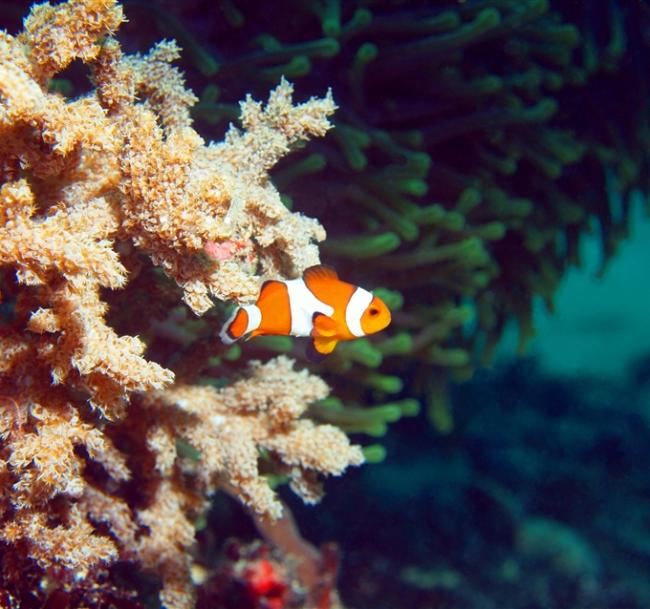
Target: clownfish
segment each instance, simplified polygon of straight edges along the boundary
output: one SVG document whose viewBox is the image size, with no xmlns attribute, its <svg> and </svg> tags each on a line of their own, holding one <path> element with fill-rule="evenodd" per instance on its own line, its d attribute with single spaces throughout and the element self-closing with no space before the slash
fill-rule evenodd
<svg viewBox="0 0 650 609">
<path fill-rule="evenodd" d="M 388 326 L 391 320 L 391 312 L 381 299 L 365 289 L 340 280 L 335 270 L 318 264 L 305 270 L 302 278 L 290 280 L 271 280 L 264 282 L 255 304 L 240 306 L 225 323 L 220 333 L 221 340 L 226 344 L 231 344 L 244 337 L 249 338 L 262 335 L 287 335 L 312 338 L 307 354 L 314 361 L 319 361 L 332 352 L 339 341 L 351 340 L 381 331 Z"/>
</svg>

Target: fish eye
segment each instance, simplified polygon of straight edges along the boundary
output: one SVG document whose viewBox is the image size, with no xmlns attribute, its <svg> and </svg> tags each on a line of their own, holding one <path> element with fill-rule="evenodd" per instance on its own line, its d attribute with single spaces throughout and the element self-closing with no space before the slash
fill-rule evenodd
<svg viewBox="0 0 650 609">
<path fill-rule="evenodd" d="M 372 316 L 376 316 L 379 312 L 379 310 L 373 307 L 369 309 L 369 314 Z"/>
</svg>

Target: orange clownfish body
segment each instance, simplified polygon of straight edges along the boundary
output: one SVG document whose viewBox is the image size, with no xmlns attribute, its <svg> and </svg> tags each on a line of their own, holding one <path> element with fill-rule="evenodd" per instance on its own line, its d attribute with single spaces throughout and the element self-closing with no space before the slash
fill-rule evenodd
<svg viewBox="0 0 650 609">
<path fill-rule="evenodd" d="M 248 338 L 261 335 L 287 335 L 313 338 L 309 354 L 312 359 L 319 360 L 332 352 L 339 341 L 350 340 L 378 332 L 388 326 L 391 320 L 390 311 L 382 300 L 363 288 L 341 281 L 333 269 L 323 266 L 312 266 L 305 271 L 302 278 L 285 281 L 275 280 L 266 281 L 262 286 L 256 303 L 239 307 L 221 329 L 220 337 L 224 343 L 230 344 L 243 337 Z"/>
</svg>

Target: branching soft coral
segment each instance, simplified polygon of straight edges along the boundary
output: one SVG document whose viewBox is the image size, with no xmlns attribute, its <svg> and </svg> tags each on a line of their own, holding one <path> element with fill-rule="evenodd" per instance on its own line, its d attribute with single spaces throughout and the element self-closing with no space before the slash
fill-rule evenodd
<svg viewBox="0 0 650 609">
<path fill-rule="evenodd" d="M 310 241 L 324 239 L 325 233 L 317 222 L 288 213 L 263 169 L 289 150 L 289 145 L 299 140 L 294 131 L 305 137 L 309 132 L 322 135 L 326 128 L 325 114 L 333 110 L 331 99 L 310 102 L 290 113 L 290 86 L 284 81 L 272 97 L 265 112 L 252 113 L 247 110 L 252 101 L 243 104 L 244 123 L 248 130 L 243 134 L 232 128 L 224 143 L 205 147 L 196 133 L 189 129 L 176 130 L 164 139 L 154 115 L 143 106 L 133 110 L 132 122 L 126 124 L 128 149 L 123 161 L 123 169 L 127 179 L 125 188 L 129 204 L 125 209 L 125 229 L 136 234 L 135 243 L 151 253 L 155 263 L 161 265 L 184 289 L 186 302 L 198 313 L 212 306 L 208 294 L 223 298 L 252 297 L 257 291 L 259 280 L 255 273 L 256 262 L 262 265 L 264 275 L 296 275 L 318 260 L 318 252 Z M 212 267 L 201 255 L 207 244 L 234 239 L 244 244 L 237 257 Z M 276 113 L 282 115 L 285 122 L 277 121 L 273 129 L 266 125 Z M 293 249 L 282 248 L 289 234 L 289 241 L 299 240 Z M 290 217 L 295 224 L 293 233 L 286 233 L 286 225 Z M 320 120 L 309 121 L 315 112 Z"/>
<path fill-rule="evenodd" d="M 0 292 L 3 302 L 0 338 L 0 572 L 15 591 L 22 586 L 21 574 L 10 566 L 29 561 L 68 591 L 81 579 L 98 580 L 97 571 L 116 560 L 134 561 L 162 578 L 161 601 L 171 609 L 191 607 L 193 592 L 190 571 L 195 521 L 206 508 L 209 494 L 225 487 L 261 517 L 278 517 L 282 508 L 258 466 L 261 454 L 270 471 L 287 474 L 294 489 L 309 502 L 319 498 L 317 474 L 340 474 L 348 465 L 362 463 L 362 454 L 339 429 L 304 419 L 309 403 L 329 393 L 326 384 L 282 358 L 253 366 L 231 385 L 218 389 L 173 383 L 183 361 L 158 363 L 145 358 L 145 339 L 118 333 L 107 321 L 109 291 L 125 290 L 124 306 L 152 297 L 133 287 L 148 259 L 181 287 L 185 301 L 197 315 L 212 307 L 212 297 L 243 300 L 257 292 L 260 281 L 268 276 L 295 276 L 318 260 L 317 242 L 326 236 L 317 221 L 287 211 L 266 172 L 298 143 L 327 131 L 334 104 L 330 95 L 293 106 L 291 85 L 283 80 L 265 106 L 248 98 L 242 105 L 243 131 L 231 126 L 223 142 L 206 144 L 192 127 L 189 110 L 197 98 L 185 87 L 182 73 L 170 64 L 180 53 L 174 42 L 162 42 L 145 55 L 125 56 L 112 35 L 124 18 L 116 0 L 71 0 L 60 4 L 35 6 L 18 37 L 0 31 Z M 78 58 L 89 65 L 95 89 L 73 101 L 48 89 L 51 79 Z M 178 443 L 189 443 L 199 452 L 196 460 L 181 456 Z M 145 338 L 150 322 L 143 316 L 131 326 Z M 139 318 L 135 306 L 128 315 Z"/>
<path fill-rule="evenodd" d="M 119 288 L 126 284 L 126 273 L 109 239 L 118 227 L 116 211 L 104 197 L 58 209 L 47 217 L 34 217 L 34 195 L 26 180 L 5 183 L 0 189 L 0 210 L 5 219 L 4 226 L 0 228 L 0 263 L 14 265 L 19 283 L 38 288 L 23 294 L 15 309 L 29 316 L 26 326 L 32 333 L 26 340 L 36 346 L 37 358 L 51 369 L 52 382 L 58 384 L 67 380 L 73 370 L 74 383 L 88 390 L 93 404 L 101 409 L 109 419 L 118 416 L 129 391 L 159 388 L 173 380 L 173 373 L 143 359 L 144 344 L 135 337 L 119 337 L 104 322 L 105 306 L 99 298 L 99 287 Z M 40 333 L 43 338 L 36 342 L 35 335 Z"/>
<path fill-rule="evenodd" d="M 327 396 L 329 390 L 323 381 L 303 371 L 293 371 L 293 361 L 281 356 L 265 365 L 252 361 L 247 377 L 221 390 L 211 387 L 179 386 L 147 399 L 150 408 L 167 409 L 156 416 L 170 436 L 175 432 L 201 452 L 199 475 L 208 489 L 220 480 L 257 513 L 278 518 L 282 507 L 258 470 L 259 453 L 264 450 L 290 476 L 292 488 L 308 502 L 318 501 L 320 490 L 313 475 L 317 472 L 339 476 L 348 465 L 362 464 L 363 457 L 359 447 L 350 445 L 345 433 L 330 425 L 317 425 L 306 419 L 300 419 L 309 403 Z M 164 455 L 167 443 L 158 436 L 158 455 Z"/>
<path fill-rule="evenodd" d="M 256 293 L 259 282 L 255 266 L 261 266 L 263 276 L 296 275 L 318 261 L 318 250 L 311 242 L 323 240 L 326 234 L 316 221 L 288 212 L 267 176 L 267 171 L 295 145 L 314 135 L 323 135 L 330 126 L 326 117 L 336 108 L 330 94 L 322 100 L 314 99 L 294 107 L 291 100 L 292 87 L 284 80 L 272 94 L 265 110 L 250 98 L 242 104 L 243 133 L 232 126 L 223 143 L 205 146 L 203 140 L 190 126 L 189 108 L 197 99 L 184 89 L 180 73 L 168 64 L 179 54 L 174 43 L 160 43 L 149 55 L 123 59 L 116 45 L 106 45 L 94 70 L 102 103 L 110 109 L 123 142 L 120 154 L 122 207 L 122 230 L 183 288 L 186 301 L 196 313 L 204 313 L 212 304 L 209 295 L 221 298 L 250 298 Z M 237 256 L 217 264 L 203 253 L 216 243 L 233 240 L 241 243 Z M 136 94 L 147 100 L 147 104 L 135 104 Z M 101 85 L 108 80 L 111 86 Z"/>
</svg>

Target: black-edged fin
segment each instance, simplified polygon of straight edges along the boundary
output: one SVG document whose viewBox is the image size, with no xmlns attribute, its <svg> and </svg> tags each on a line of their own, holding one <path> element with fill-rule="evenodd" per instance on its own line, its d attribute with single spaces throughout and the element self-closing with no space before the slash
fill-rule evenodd
<svg viewBox="0 0 650 609">
<path fill-rule="evenodd" d="M 324 337 L 315 337 L 309 344 L 306 352 L 309 359 L 313 362 L 317 363 L 321 361 L 331 353 L 339 342 L 336 338 Z"/>
<path fill-rule="evenodd" d="M 337 335 L 337 324 L 331 317 L 319 312 L 315 312 L 312 317 L 312 324 L 313 326 L 311 335 L 315 337 L 331 337 Z"/>
<path fill-rule="evenodd" d="M 316 265 L 306 269 L 303 274 L 303 279 L 307 282 L 314 280 L 339 280 L 338 276 L 335 270 L 331 267 L 324 265 Z"/>
<path fill-rule="evenodd" d="M 306 348 L 305 353 L 309 361 L 313 363 L 320 363 L 327 358 L 327 354 L 323 354 L 318 352 L 314 346 L 313 341 L 308 341 Z"/>
</svg>

